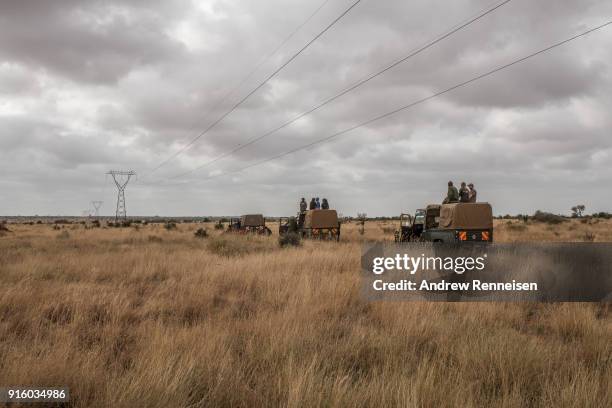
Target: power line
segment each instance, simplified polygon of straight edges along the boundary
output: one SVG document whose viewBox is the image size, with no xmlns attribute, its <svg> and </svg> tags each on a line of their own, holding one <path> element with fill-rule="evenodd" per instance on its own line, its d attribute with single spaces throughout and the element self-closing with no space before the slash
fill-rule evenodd
<svg viewBox="0 0 612 408">
<path fill-rule="evenodd" d="M 319 5 L 309 17 L 294 29 L 277 47 L 263 58 L 240 82 L 227 93 L 223 96 L 221 100 L 214 106 L 213 110 L 217 108 L 223 104 L 227 98 L 235 92 L 251 78 L 259 69 L 263 65 L 271 58 L 285 45 L 320 11 L 330 0 L 325 0 Z"/>
<path fill-rule="evenodd" d="M 436 93 L 375 117 L 351 127 L 285 152 L 231 171 L 221 173 L 201 179 L 202 181 L 216 178 L 231 174 L 238 173 L 251 168 L 255 167 L 316 145 L 328 142 L 336 138 L 352 131 L 416 106 L 480 80 L 508 68 L 568 43 L 579 38 L 606 27 L 612 24 L 612 20 L 603 24 L 582 32 L 567 39 L 554 44 L 516 60 L 498 67 L 465 81 L 459 83 Z"/>
<path fill-rule="evenodd" d="M 310 14 L 306 20 L 305 20 L 292 31 L 280 44 L 263 58 L 243 79 L 220 99 L 213 107 L 210 111 L 214 111 L 223 105 L 225 101 L 246 83 L 260 68 L 263 65 L 268 61 L 282 48 L 323 8 L 330 0 L 325 0 Z M 173 156 L 148 173 L 150 174 L 157 170 L 174 157 L 178 156 L 179 152 L 174 156 Z M 186 149 L 190 145 L 187 145 L 182 148 Z"/>
<path fill-rule="evenodd" d="M 498 4 L 455 26 L 441 35 L 422 46 L 415 49 L 404 57 L 391 63 L 380 70 L 363 78 L 339 93 L 327 99 L 310 109 L 297 115 L 281 125 L 259 136 L 255 137 L 227 152 L 191 170 L 181 173 L 169 178 L 174 179 L 182 177 L 208 166 L 245 148 L 279 131 L 300 119 L 318 110 L 324 106 L 347 94 L 404 62 L 426 50 L 491 13 L 512 0 L 505 0 Z"/>
<path fill-rule="evenodd" d="M 179 155 L 190 147 L 198 140 L 212 129 L 245 102 L 246 100 L 260 89 L 280 72 L 319 38 L 331 28 L 361 2 L 361 0 L 356 0 L 353 4 L 346 9 L 327 26 L 305 45 L 274 71 L 257 86 L 216 120 L 209 125 L 206 129 L 193 139 L 189 143 L 162 162 L 147 174 L 151 174 Z"/>
</svg>

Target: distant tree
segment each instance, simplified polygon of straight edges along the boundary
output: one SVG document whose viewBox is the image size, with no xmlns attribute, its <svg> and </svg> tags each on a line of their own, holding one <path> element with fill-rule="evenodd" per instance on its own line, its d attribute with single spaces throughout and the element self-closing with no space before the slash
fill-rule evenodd
<svg viewBox="0 0 612 408">
<path fill-rule="evenodd" d="M 581 218 L 586 208 L 585 205 L 577 205 L 571 208 L 572 212 L 572 217 L 577 218 L 575 217 Z"/>
<path fill-rule="evenodd" d="M 367 214 L 365 213 L 358 213 L 357 215 L 357 219 L 359 223 L 360 227 L 359 232 L 362 236 L 365 232 L 365 222 L 367 219 Z"/>
</svg>

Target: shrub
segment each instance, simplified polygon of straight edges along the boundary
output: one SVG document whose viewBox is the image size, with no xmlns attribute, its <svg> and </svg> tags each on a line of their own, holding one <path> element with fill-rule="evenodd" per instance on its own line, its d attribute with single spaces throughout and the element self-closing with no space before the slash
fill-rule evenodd
<svg viewBox="0 0 612 408">
<path fill-rule="evenodd" d="M 165 229 L 169 231 L 178 229 L 177 228 L 176 223 L 172 222 L 167 222 L 164 226 Z"/>
<path fill-rule="evenodd" d="M 203 228 L 199 228 L 194 234 L 195 237 L 198 238 L 204 238 L 208 237 L 208 235 L 207 230 Z"/>
<path fill-rule="evenodd" d="M 549 224 L 559 224 L 566 221 L 567 220 L 563 217 L 559 215 L 554 214 L 537 210 L 533 216 L 532 217 L 533 221 L 541 222 Z"/>
<path fill-rule="evenodd" d="M 223 230 L 224 228 L 224 226 L 223 221 L 222 223 L 220 219 L 215 225 L 214 228 L 217 230 Z"/>
<path fill-rule="evenodd" d="M 525 223 L 527 223 L 529 219 L 529 216 L 526 214 L 518 214 L 517 217 L 517 219 L 524 222 Z"/>
<path fill-rule="evenodd" d="M 59 230 L 62 228 L 58 225 L 54 225 L 53 228 L 53 230 Z"/>
<path fill-rule="evenodd" d="M 108 227 L 120 228 L 127 227 L 131 227 L 132 223 L 133 222 L 129 220 L 125 220 L 123 221 L 119 221 L 113 222 L 111 221 L 107 223 Z"/>
<path fill-rule="evenodd" d="M 296 247 L 301 245 L 301 239 L 300 235 L 294 232 L 290 232 L 279 236 L 278 241 L 280 247 L 292 246 Z"/>
</svg>

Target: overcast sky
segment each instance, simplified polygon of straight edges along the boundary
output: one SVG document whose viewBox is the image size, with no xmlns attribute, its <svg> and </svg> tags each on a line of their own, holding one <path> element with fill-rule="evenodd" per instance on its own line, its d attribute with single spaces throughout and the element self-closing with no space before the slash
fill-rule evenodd
<svg viewBox="0 0 612 408">
<path fill-rule="evenodd" d="M 222 215 L 261 212 L 267 215 L 294 215 L 300 197 L 324 196 L 342 214 L 395 215 L 444 198 L 447 180 L 474 182 L 481 200 L 491 202 L 496 214 L 533 212 L 538 209 L 567 213 L 574 204 L 586 204 L 587 212 L 612 210 L 612 25 L 483 80 L 322 144 L 243 171 L 210 179 L 334 133 L 431 94 L 612 19 L 612 2 L 601 0 L 513 0 L 486 17 L 331 104 L 255 144 L 184 177 L 167 180 L 203 164 L 286 121 L 494 4 L 488 0 L 364 0 L 228 117 L 187 150 L 151 174 L 151 170 L 178 151 L 249 92 L 346 9 L 355 0 L 331 0 L 272 57 L 264 59 L 319 7 L 324 0 L 175 0 L 54 0 L 0 0 L 0 215 L 80 215 L 95 200 L 103 200 L 102 215 L 113 215 L 116 203 L 116 187 L 105 173 L 111 169 L 134 169 L 140 176 L 126 188 L 127 215 Z M 227 99 L 222 98 L 263 61 L 259 69 Z"/>
</svg>

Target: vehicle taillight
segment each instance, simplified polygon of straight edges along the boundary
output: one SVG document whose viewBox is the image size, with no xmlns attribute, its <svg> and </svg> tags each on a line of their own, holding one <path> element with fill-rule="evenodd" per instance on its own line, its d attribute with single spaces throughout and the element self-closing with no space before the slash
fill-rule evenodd
<svg viewBox="0 0 612 408">
<path fill-rule="evenodd" d="M 467 233 L 466 231 L 462 231 L 458 233 L 458 236 L 459 240 L 464 241 L 468 240 L 467 239 Z"/>
<path fill-rule="evenodd" d="M 481 237 L 482 235 L 482 240 L 484 241 L 488 241 L 489 239 L 489 232 L 487 231 L 483 231 Z"/>
</svg>

